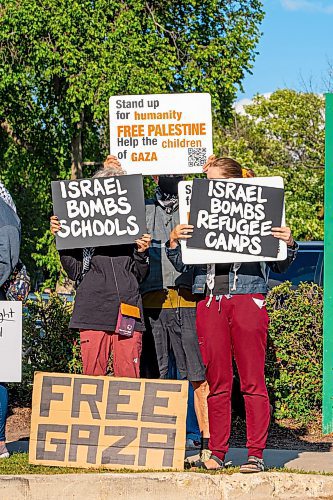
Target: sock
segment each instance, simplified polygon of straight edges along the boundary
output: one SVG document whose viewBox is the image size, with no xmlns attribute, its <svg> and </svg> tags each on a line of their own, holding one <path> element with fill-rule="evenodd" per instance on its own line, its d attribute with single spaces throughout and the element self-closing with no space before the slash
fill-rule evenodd
<svg viewBox="0 0 333 500">
<path fill-rule="evenodd" d="M 209 438 L 207 438 L 201 437 L 201 450 L 208 449 L 208 446 Z"/>
</svg>

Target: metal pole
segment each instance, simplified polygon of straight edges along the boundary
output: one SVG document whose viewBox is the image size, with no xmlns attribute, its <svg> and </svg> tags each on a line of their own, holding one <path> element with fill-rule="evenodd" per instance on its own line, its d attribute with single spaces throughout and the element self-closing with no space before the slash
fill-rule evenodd
<svg viewBox="0 0 333 500">
<path fill-rule="evenodd" d="M 324 309 L 323 342 L 323 421 L 322 426 L 323 434 L 333 433 L 333 94 L 326 95 L 325 158 L 325 198 L 324 205 L 325 209 L 324 226 Z"/>
</svg>

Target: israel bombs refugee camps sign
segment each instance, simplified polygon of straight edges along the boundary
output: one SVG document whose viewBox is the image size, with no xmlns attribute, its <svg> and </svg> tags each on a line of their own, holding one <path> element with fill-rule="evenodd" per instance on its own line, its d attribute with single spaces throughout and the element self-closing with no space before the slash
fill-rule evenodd
<svg viewBox="0 0 333 500">
<path fill-rule="evenodd" d="M 59 218 L 62 230 L 57 233 L 56 240 L 57 249 L 80 248 L 132 243 L 146 232 L 146 227 L 143 184 L 141 175 L 130 175 L 105 178 L 86 179 L 67 181 L 52 181 L 52 193 L 54 213 Z"/>
<path fill-rule="evenodd" d="M 0 351 L 1 355 L 0 370 L 0 382 L 21 382 L 22 362 L 22 302 L 16 301 L 0 301 Z"/>
<path fill-rule="evenodd" d="M 283 180 L 280 176 L 263 178 L 222 180 L 195 179 L 194 181 L 184 181 L 179 184 L 180 214 L 180 222 L 184 224 L 189 223 L 194 226 L 193 237 L 181 242 L 183 262 L 187 264 L 246 262 L 284 260 L 287 255 L 286 244 L 274 238 L 271 234 L 271 228 L 284 225 L 284 197 Z"/>
<path fill-rule="evenodd" d="M 34 464 L 75 467 L 104 467 L 112 469 L 128 468 L 133 469 L 183 469 L 185 448 L 188 381 L 130 379 L 126 378 L 102 377 L 37 372 L 34 379 L 29 457 L 29 462 Z"/>
<path fill-rule="evenodd" d="M 212 134 L 211 101 L 210 95 L 206 93 L 185 93 L 177 94 L 136 95 L 112 96 L 109 101 L 110 121 L 110 152 L 118 157 L 128 174 L 140 173 L 144 175 L 187 173 L 200 173 L 204 164 L 213 151 Z"/>
</svg>

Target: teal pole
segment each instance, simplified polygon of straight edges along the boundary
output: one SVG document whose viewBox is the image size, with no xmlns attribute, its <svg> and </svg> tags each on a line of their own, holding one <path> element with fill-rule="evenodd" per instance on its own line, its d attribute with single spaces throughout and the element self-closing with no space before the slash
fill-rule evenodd
<svg viewBox="0 0 333 500">
<path fill-rule="evenodd" d="M 325 137 L 325 182 L 324 221 L 324 312 L 323 335 L 323 415 L 322 428 L 323 434 L 328 434 L 333 432 L 333 94 L 326 94 L 326 114 Z"/>
</svg>

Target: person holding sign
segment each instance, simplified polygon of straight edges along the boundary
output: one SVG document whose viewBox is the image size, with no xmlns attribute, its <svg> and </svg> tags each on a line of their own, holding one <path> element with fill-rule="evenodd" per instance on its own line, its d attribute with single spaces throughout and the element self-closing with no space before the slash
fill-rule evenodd
<svg viewBox="0 0 333 500">
<path fill-rule="evenodd" d="M 164 247 L 169 235 L 169 228 L 179 222 L 178 184 L 184 177 L 177 175 L 164 175 L 154 178 L 158 185 L 153 199 L 147 200 L 146 209 L 147 227 L 153 238 L 150 250 L 150 271 L 147 277 L 141 284 L 146 324 L 146 330 L 144 338 L 143 358 L 141 363 L 143 376 L 150 376 L 152 361 L 156 351 L 158 370 L 158 375 L 162 378 L 167 378 L 172 350 L 181 379 L 189 379 L 194 390 L 194 405 L 201 435 L 201 456 L 209 456 L 208 444 L 209 432 L 207 402 L 208 387 L 205 378 L 205 372 L 197 339 L 195 322 L 196 314 L 196 300 L 191 292 L 192 276 L 192 270 L 185 273 L 177 273 L 165 255 Z"/>
<path fill-rule="evenodd" d="M 143 280 L 149 269 L 148 251 L 151 239 L 148 234 L 144 234 L 133 244 L 113 245 L 89 248 L 59 251 L 62 265 L 68 276 L 77 283 L 77 290 L 73 314 L 70 323 L 70 328 L 80 329 L 81 351 L 83 366 L 83 373 L 87 375 L 106 375 L 110 353 L 113 352 L 113 370 L 115 376 L 138 378 L 142 343 L 142 333 L 144 329 L 142 302 L 138 283 Z M 111 164 L 100 169 L 93 178 L 108 178 L 125 174 L 121 167 Z M 62 228 L 58 219 L 55 214 L 51 219 L 51 231 L 54 235 Z"/>
<path fill-rule="evenodd" d="M 186 224 L 175 226 L 170 235 L 170 239 L 166 246 L 167 255 L 178 271 L 184 271 L 192 266 L 194 274 L 194 289 L 206 292 L 206 297 L 199 301 L 197 307 L 197 332 L 202 355 L 206 368 L 206 376 L 210 390 L 208 401 L 210 435 L 209 448 L 212 454 L 209 460 L 198 462 L 193 465 L 210 469 L 219 469 L 224 467 L 225 456 L 228 450 L 231 422 L 231 396 L 233 381 L 232 359 L 235 359 L 240 379 L 241 391 L 244 397 L 246 416 L 248 460 L 239 470 L 244 473 L 259 472 L 264 470 L 263 454 L 266 444 L 270 419 L 270 405 L 264 375 L 267 335 L 269 320 L 265 305 L 269 268 L 276 272 L 285 272 L 296 257 L 298 247 L 288 227 L 272 227 L 272 236 L 285 242 L 288 248 L 286 261 L 258 262 L 251 262 L 239 264 L 226 264 L 185 266 L 182 261 L 179 240 L 192 238 L 193 226 Z M 222 179 L 252 177 L 254 173 L 242 168 L 240 164 L 229 158 L 219 158 L 211 157 L 204 168 L 208 179 Z"/>
<path fill-rule="evenodd" d="M 0 300 L 6 300 L 6 296 L 4 290 L 4 285 L 14 270 L 19 260 L 21 229 L 20 221 L 16 213 L 16 208 L 11 196 L 5 187 L 0 182 Z M 9 458 L 9 453 L 6 447 L 5 429 L 6 423 L 8 404 L 8 393 L 6 385 L 0 382 L 0 458 Z M 1 356 L 6 356 L 6 352 L 1 352 Z"/>
</svg>

